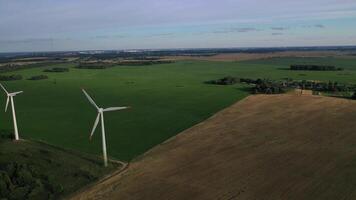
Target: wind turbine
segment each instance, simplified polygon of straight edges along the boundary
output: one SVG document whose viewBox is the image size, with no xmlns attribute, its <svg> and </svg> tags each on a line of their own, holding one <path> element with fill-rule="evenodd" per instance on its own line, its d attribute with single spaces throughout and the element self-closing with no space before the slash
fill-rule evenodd
<svg viewBox="0 0 356 200">
<path fill-rule="evenodd" d="M 91 140 L 94 133 L 98 124 L 100 119 L 101 119 L 102 137 L 103 159 L 104 157 L 104 165 L 106 168 L 108 164 L 107 162 L 107 158 L 106 139 L 104 123 L 104 112 L 113 111 L 115 111 L 127 109 L 130 107 L 115 107 L 103 108 L 99 108 L 97 105 L 88 93 L 83 89 L 82 90 L 83 92 L 91 104 L 97 109 L 98 113 L 93 127 L 90 136 L 90 140 Z"/>
<path fill-rule="evenodd" d="M 13 118 L 14 128 L 15 140 L 19 140 L 19 137 L 17 123 L 15 109 L 13 97 L 17 95 L 18 94 L 23 93 L 23 91 L 16 92 L 10 93 L 6 90 L 4 86 L 0 83 L 1 88 L 4 90 L 7 95 L 7 99 L 5 108 L 5 112 L 6 112 L 8 107 L 9 101 L 11 101 L 12 112 Z"/>
</svg>

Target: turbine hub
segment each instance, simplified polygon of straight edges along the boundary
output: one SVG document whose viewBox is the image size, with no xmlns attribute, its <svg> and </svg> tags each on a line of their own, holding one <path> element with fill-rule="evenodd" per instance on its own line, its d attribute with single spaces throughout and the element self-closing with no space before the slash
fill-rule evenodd
<svg viewBox="0 0 356 200">
<path fill-rule="evenodd" d="M 102 113 L 104 109 L 103 108 L 99 108 L 98 111 L 98 112 Z"/>
</svg>

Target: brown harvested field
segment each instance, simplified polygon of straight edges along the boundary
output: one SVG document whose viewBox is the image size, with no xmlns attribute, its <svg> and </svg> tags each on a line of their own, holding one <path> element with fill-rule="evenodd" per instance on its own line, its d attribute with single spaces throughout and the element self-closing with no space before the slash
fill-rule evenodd
<svg viewBox="0 0 356 200">
<path fill-rule="evenodd" d="M 178 200 L 199 199 L 205 200 L 214 199 L 265 199 L 276 200 L 281 199 L 310 200 L 343 199 L 356 199 L 356 101 L 318 96 L 275 95 L 271 96 L 259 95 L 249 97 L 222 111 L 206 121 L 187 130 L 161 145 L 156 147 L 132 163 L 125 172 L 106 181 L 78 196 L 74 199 L 162 199 Z"/>
<path fill-rule="evenodd" d="M 284 52 L 259 53 L 227 53 L 219 54 L 212 56 L 171 56 L 165 57 L 166 59 L 173 60 L 193 60 L 216 61 L 241 61 L 261 59 L 275 58 L 284 57 L 341 57 L 345 58 L 350 57 L 356 57 L 351 55 L 351 54 L 347 52 L 333 51 L 286 51 Z"/>
</svg>

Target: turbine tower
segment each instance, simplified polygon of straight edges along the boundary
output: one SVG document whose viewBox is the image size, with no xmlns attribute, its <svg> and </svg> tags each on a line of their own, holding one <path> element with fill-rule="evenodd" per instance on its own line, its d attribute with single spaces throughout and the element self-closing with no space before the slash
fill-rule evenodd
<svg viewBox="0 0 356 200">
<path fill-rule="evenodd" d="M 115 111 L 127 109 L 130 107 L 115 107 L 103 108 L 99 108 L 97 105 L 87 92 L 83 89 L 82 90 L 83 92 L 91 104 L 96 108 L 98 113 L 91 132 L 90 137 L 90 141 L 95 131 L 100 119 L 101 119 L 102 137 L 102 143 L 103 153 L 104 165 L 106 168 L 108 164 L 107 159 L 106 137 L 105 133 L 104 118 L 104 112 L 113 111 Z"/>
<path fill-rule="evenodd" d="M 0 83 L 1 88 L 4 90 L 7 95 L 7 99 L 5 108 L 5 112 L 6 112 L 8 107 L 9 101 L 11 101 L 12 113 L 13 117 L 14 129 L 15 140 L 17 141 L 19 140 L 19 136 L 17 124 L 16 115 L 15 110 L 14 101 L 13 97 L 17 95 L 18 94 L 23 93 L 23 91 L 16 92 L 10 93 L 6 90 L 4 86 Z"/>
</svg>

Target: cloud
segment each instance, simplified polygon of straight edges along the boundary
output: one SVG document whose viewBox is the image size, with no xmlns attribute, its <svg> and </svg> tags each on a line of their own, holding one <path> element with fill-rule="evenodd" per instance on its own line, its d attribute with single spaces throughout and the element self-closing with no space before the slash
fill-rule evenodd
<svg viewBox="0 0 356 200">
<path fill-rule="evenodd" d="M 283 35 L 284 35 L 284 33 L 276 32 L 271 34 L 274 36 Z"/>
<path fill-rule="evenodd" d="M 214 31 L 213 33 L 221 34 L 228 33 L 242 33 L 253 32 L 260 31 L 259 29 L 250 27 L 247 27 L 243 28 L 231 28 L 220 30 Z"/>
<path fill-rule="evenodd" d="M 23 44 L 40 43 L 48 43 L 52 42 L 57 39 L 49 38 L 28 38 L 26 39 L 21 39 L 5 40 L 0 40 L 0 44 Z"/>
<path fill-rule="evenodd" d="M 106 39 L 111 38 L 109 36 L 105 35 L 96 35 L 98 36 L 94 36 L 93 39 Z"/>
<path fill-rule="evenodd" d="M 237 32 L 242 32 L 240 33 L 249 32 L 254 32 L 259 30 L 255 28 L 234 28 L 233 30 Z"/>
<path fill-rule="evenodd" d="M 326 28 L 326 26 L 322 24 L 316 24 L 314 25 L 307 25 L 301 26 L 304 28 Z"/>
<path fill-rule="evenodd" d="M 325 28 L 325 26 L 321 24 L 317 24 L 315 25 L 314 26 L 314 27 L 319 28 Z"/>
<path fill-rule="evenodd" d="M 271 27 L 272 30 L 281 31 L 287 30 L 290 28 L 286 27 Z"/>
<path fill-rule="evenodd" d="M 158 34 L 153 34 L 146 36 L 149 37 L 163 37 L 172 36 L 175 34 L 173 33 L 156 33 Z"/>
<path fill-rule="evenodd" d="M 129 36 L 125 35 L 97 35 L 90 38 L 91 39 L 109 39 L 122 38 L 126 38 Z"/>
</svg>

